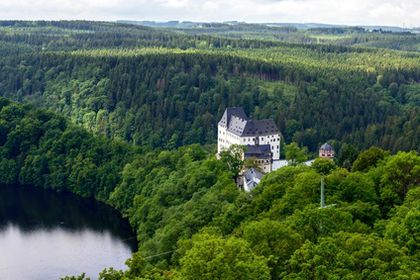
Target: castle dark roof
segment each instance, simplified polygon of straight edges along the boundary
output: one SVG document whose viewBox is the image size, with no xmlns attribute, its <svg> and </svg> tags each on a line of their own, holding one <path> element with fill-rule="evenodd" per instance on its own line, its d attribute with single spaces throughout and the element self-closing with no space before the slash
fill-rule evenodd
<svg viewBox="0 0 420 280">
<path fill-rule="evenodd" d="M 271 156 L 271 151 L 269 143 L 264 145 L 247 145 L 246 149 L 244 153 L 244 157 L 247 158 L 253 157 L 261 159 L 270 159 L 272 155 Z"/>
<path fill-rule="evenodd" d="M 260 180 L 263 176 L 263 174 L 255 169 L 253 168 L 249 168 L 244 174 L 244 176 L 247 182 L 254 181 L 256 180 L 254 179 L 258 179 Z"/>
<path fill-rule="evenodd" d="M 334 151 L 333 147 L 327 143 L 324 143 L 320 148 L 320 150 L 327 151 Z"/>
<path fill-rule="evenodd" d="M 239 136 L 257 136 L 277 134 L 280 133 L 274 121 L 270 119 L 258 120 L 249 120 L 244 111 L 242 107 L 230 107 L 225 110 L 224 114 L 219 122 L 219 125 L 227 126 L 227 130 Z"/>
<path fill-rule="evenodd" d="M 243 130 L 241 134 L 241 136 L 249 136 L 264 135 L 269 135 L 276 134 L 280 133 L 276 125 L 273 120 L 269 119 L 264 119 L 266 120 L 250 120 L 246 122 L 246 125 Z"/>
</svg>

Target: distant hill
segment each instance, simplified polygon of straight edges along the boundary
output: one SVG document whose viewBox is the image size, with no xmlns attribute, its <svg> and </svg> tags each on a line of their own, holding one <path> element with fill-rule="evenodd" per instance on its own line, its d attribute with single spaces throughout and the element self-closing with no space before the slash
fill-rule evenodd
<svg viewBox="0 0 420 280">
<path fill-rule="evenodd" d="M 222 22 L 202 22 L 180 21 L 156 22 L 158 21 L 118 21 L 121 23 L 134 26 L 141 26 L 151 28 L 162 31 L 182 33 L 186 35 L 200 36 L 200 35 L 239 39 L 244 40 L 254 40 L 276 42 L 283 42 L 297 44 L 321 44 L 347 46 L 370 47 L 374 47 L 394 49 L 408 51 L 420 51 L 420 28 L 405 28 L 393 26 L 351 26 L 316 23 L 250 23 L 234 21 Z"/>
<path fill-rule="evenodd" d="M 204 26 L 210 26 L 208 25 L 217 26 L 215 25 L 221 26 L 226 25 L 230 26 L 251 25 L 265 27 L 294 27 L 300 30 L 306 30 L 314 28 L 347 28 L 358 27 L 362 28 L 366 31 L 382 29 L 381 30 L 385 31 L 398 33 L 403 32 L 420 33 L 420 27 L 414 28 L 410 28 L 394 26 L 370 25 L 339 25 L 335 24 L 315 23 L 287 23 L 289 22 L 281 23 L 274 22 L 260 23 L 251 23 L 235 21 L 217 22 L 203 22 L 181 21 L 173 20 L 175 21 L 140 21 L 120 20 L 116 22 L 122 23 L 133 24 L 147 26 L 151 27 L 172 28 L 178 28 L 182 29 L 187 28 L 200 28 Z"/>
<path fill-rule="evenodd" d="M 227 106 L 242 106 L 250 116 L 257 118 L 271 118 L 275 120 L 287 142 L 295 141 L 313 151 L 322 143 L 329 139 L 352 144 L 361 149 L 375 145 L 395 151 L 418 148 L 419 123 L 418 112 L 420 89 L 419 53 L 381 49 L 373 47 L 408 49 L 418 45 L 420 36 L 399 34 L 365 33 L 359 28 L 314 28 L 303 31 L 293 27 L 270 27 L 256 24 L 236 23 L 205 23 L 201 28 L 189 29 L 157 28 L 138 25 L 104 22 L 68 21 L 51 22 L 0 21 L 0 96 L 54 110 L 95 133 L 153 148 L 171 148 L 192 143 L 213 144 L 217 138 L 217 121 Z"/>
</svg>

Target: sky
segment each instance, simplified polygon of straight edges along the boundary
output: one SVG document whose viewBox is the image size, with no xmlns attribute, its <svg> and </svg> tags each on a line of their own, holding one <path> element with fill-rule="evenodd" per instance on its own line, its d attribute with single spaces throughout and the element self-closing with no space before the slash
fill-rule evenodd
<svg viewBox="0 0 420 280">
<path fill-rule="evenodd" d="M 235 20 L 249 22 L 272 22 L 321 23 L 352 25 L 388 25 L 406 27 L 420 27 L 420 0 L 304 0 L 0 0 L 0 19 L 43 20 L 77 19 L 114 21 L 115 20 L 150 20 L 161 21 L 176 20 L 216 22 Z"/>
</svg>

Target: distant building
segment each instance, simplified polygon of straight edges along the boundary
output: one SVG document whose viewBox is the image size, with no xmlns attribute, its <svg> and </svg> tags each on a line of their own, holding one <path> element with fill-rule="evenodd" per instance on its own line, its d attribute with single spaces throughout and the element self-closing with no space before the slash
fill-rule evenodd
<svg viewBox="0 0 420 280">
<path fill-rule="evenodd" d="M 320 158 L 324 158 L 333 159 L 335 156 L 335 152 L 333 148 L 330 144 L 326 143 L 325 143 L 320 147 L 319 152 L 319 156 Z"/>
<path fill-rule="evenodd" d="M 261 170 L 265 173 L 271 172 L 272 170 L 272 164 L 273 162 L 271 148 L 269 144 L 264 144 L 266 145 L 248 145 L 246 146 L 244 154 L 243 159 L 251 158 L 252 159 L 257 163 Z"/>
<path fill-rule="evenodd" d="M 247 146 L 248 149 L 244 156 L 247 157 L 256 157 L 259 161 L 267 160 L 268 150 L 271 154 L 270 162 L 273 160 L 280 160 L 280 133 L 274 121 L 270 119 L 258 120 L 249 119 L 245 113 L 242 107 L 231 107 L 226 109 L 221 119 L 218 124 L 218 154 L 224 150 L 227 150 L 230 146 L 234 144 Z"/>
<path fill-rule="evenodd" d="M 246 192 L 249 192 L 257 186 L 263 176 L 263 174 L 255 169 L 253 168 L 249 168 L 251 169 L 246 170 L 243 175 L 243 187 Z"/>
</svg>

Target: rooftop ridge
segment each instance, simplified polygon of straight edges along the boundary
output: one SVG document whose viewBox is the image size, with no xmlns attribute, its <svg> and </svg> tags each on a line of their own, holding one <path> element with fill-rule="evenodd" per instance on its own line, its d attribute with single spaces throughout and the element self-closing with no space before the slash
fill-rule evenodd
<svg viewBox="0 0 420 280">
<path fill-rule="evenodd" d="M 226 126 L 227 130 L 239 136 L 254 136 L 278 134 L 279 131 L 273 119 L 264 119 L 256 120 L 248 118 L 244 111 L 242 107 L 227 107 L 225 111 L 220 121 L 219 120 L 219 125 Z"/>
</svg>

